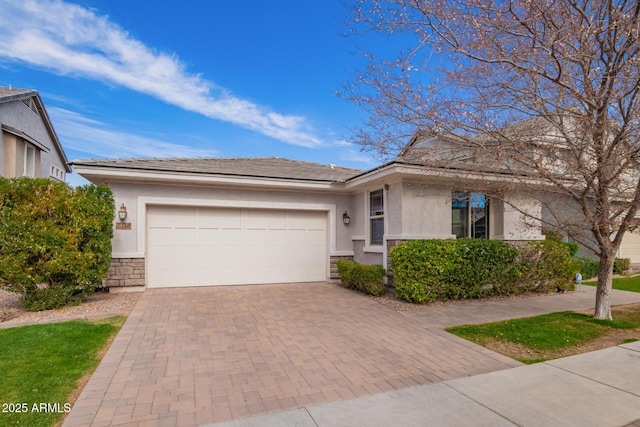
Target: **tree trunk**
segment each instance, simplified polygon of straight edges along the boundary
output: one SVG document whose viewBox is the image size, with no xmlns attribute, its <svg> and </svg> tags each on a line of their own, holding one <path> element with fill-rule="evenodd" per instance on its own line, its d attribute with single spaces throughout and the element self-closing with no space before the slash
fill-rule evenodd
<svg viewBox="0 0 640 427">
<path fill-rule="evenodd" d="M 600 263 L 598 273 L 598 281 L 596 295 L 596 301 L 595 312 L 593 317 L 597 319 L 612 320 L 611 307 L 611 297 L 613 269 L 615 258 L 615 254 L 605 254 L 600 257 Z"/>
</svg>

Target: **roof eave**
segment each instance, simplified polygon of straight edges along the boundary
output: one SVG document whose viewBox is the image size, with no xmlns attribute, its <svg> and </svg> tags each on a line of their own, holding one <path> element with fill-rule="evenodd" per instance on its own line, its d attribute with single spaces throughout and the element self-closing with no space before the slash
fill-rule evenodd
<svg viewBox="0 0 640 427">
<path fill-rule="evenodd" d="M 223 174 L 187 172 L 156 170 L 145 170 L 121 167 L 113 168 L 71 162 L 77 173 L 93 183 L 160 183 L 180 185 L 220 185 L 230 187 L 252 187 L 278 189 L 292 189 L 312 191 L 341 191 L 345 186 L 344 182 L 325 180 L 311 180 L 292 178 Z"/>
<path fill-rule="evenodd" d="M 529 187 L 534 188 L 542 188 L 551 186 L 548 182 L 532 176 L 484 171 L 478 171 L 459 169 L 430 167 L 420 164 L 395 160 L 348 179 L 346 189 L 353 190 L 367 184 L 383 179 L 387 179 L 391 182 L 404 179 L 410 179 L 429 180 L 435 182 L 475 183 L 481 182 L 494 186 L 500 184 L 515 188 Z"/>
<path fill-rule="evenodd" d="M 33 90 L 29 90 L 11 95 L 7 95 L 0 97 L 0 103 L 3 103 L 10 102 L 23 99 L 27 99 L 37 95 L 37 91 Z"/>
<path fill-rule="evenodd" d="M 38 92 L 33 90 L 33 94 L 38 104 L 38 108 L 40 113 L 43 118 L 46 127 L 54 144 L 56 151 L 60 157 L 64 165 L 66 173 L 71 173 L 72 169 L 69 163 L 69 161 L 59 140 L 52 123 L 49 117 L 43 102 Z"/>
</svg>

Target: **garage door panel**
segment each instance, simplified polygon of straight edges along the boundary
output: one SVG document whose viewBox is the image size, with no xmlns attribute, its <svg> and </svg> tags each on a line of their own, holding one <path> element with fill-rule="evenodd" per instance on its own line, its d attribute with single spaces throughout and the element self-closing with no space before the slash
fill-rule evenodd
<svg viewBox="0 0 640 427">
<path fill-rule="evenodd" d="M 171 245 L 167 245 L 163 246 L 159 246 L 149 247 L 149 270 L 166 269 L 170 268 L 172 261 L 172 254 L 173 250 Z"/>
<path fill-rule="evenodd" d="M 246 242 L 251 245 L 259 245 L 264 246 L 267 242 L 267 230 L 263 229 L 247 229 L 246 232 Z"/>
<path fill-rule="evenodd" d="M 287 241 L 287 231 L 284 229 L 268 229 L 267 232 L 267 242 L 269 246 L 274 247 L 281 246 L 285 246 Z"/>
<path fill-rule="evenodd" d="M 287 215 L 286 211 L 266 210 L 247 210 L 245 226 L 249 228 L 286 228 L 287 224 Z"/>
<path fill-rule="evenodd" d="M 306 248 L 307 256 L 307 260 L 309 265 L 324 265 L 324 260 L 326 256 L 326 251 L 324 246 L 310 246 Z"/>
<path fill-rule="evenodd" d="M 242 284 L 246 284 L 243 279 L 243 268 L 234 268 L 222 267 L 220 270 L 220 276 L 221 284 L 229 285 Z"/>
<path fill-rule="evenodd" d="M 243 264 L 244 252 L 242 246 L 238 245 L 232 246 L 225 246 L 221 247 L 219 260 L 220 260 L 219 264 L 221 268 L 233 269 L 237 269 L 241 268 Z"/>
<path fill-rule="evenodd" d="M 287 245 L 294 246 L 306 246 L 307 242 L 307 230 L 289 230 L 287 234 L 287 240 L 286 238 Z"/>
<path fill-rule="evenodd" d="M 173 230 L 170 228 L 163 228 L 157 227 L 159 228 L 155 228 L 153 233 L 148 233 L 148 246 L 170 246 L 172 243 L 172 238 Z"/>
<path fill-rule="evenodd" d="M 222 208 L 180 207 L 150 207 L 148 215 L 148 244 L 147 248 L 148 282 L 149 287 L 192 286 L 318 281 L 326 279 L 327 265 L 327 253 L 326 212 Z"/>
<path fill-rule="evenodd" d="M 290 228 L 313 229 L 313 228 L 320 229 L 324 229 L 326 226 L 326 214 L 322 212 L 310 211 L 294 211 L 290 213 L 288 227 Z"/>
<path fill-rule="evenodd" d="M 293 266 L 288 269 L 288 281 L 295 282 L 301 282 L 305 281 L 305 277 L 307 277 L 307 274 L 308 270 L 306 266 Z"/>
<path fill-rule="evenodd" d="M 175 270 L 179 269 L 184 270 L 182 269 L 195 270 L 196 268 L 196 250 L 195 246 L 175 246 L 173 253 L 173 262 L 172 266 Z"/>
<path fill-rule="evenodd" d="M 196 227 L 196 207 L 161 207 L 154 207 L 154 214 L 149 216 L 149 227 Z"/>
<path fill-rule="evenodd" d="M 218 209 L 204 209 L 200 208 L 198 211 L 198 226 L 202 228 L 242 228 L 242 221 L 241 212 L 236 209 L 216 208 Z"/>
<path fill-rule="evenodd" d="M 289 277 L 285 277 L 283 281 L 283 276 L 282 267 L 270 266 L 266 268 L 265 278 L 266 276 L 265 283 L 281 283 L 290 281 Z"/>
<path fill-rule="evenodd" d="M 196 255 L 197 264 L 198 268 L 202 269 L 215 264 L 217 265 L 220 260 L 220 249 L 218 245 L 213 246 L 207 245 L 200 245 L 197 250 Z"/>
<path fill-rule="evenodd" d="M 220 237 L 220 230 L 218 229 L 205 228 L 201 228 L 197 230 L 198 245 L 211 245 L 209 246 L 215 245 L 215 246 L 219 245 Z"/>
<path fill-rule="evenodd" d="M 196 269 L 184 268 L 185 269 L 173 268 L 173 283 L 175 283 L 175 286 L 193 286 L 196 282 Z"/>
<path fill-rule="evenodd" d="M 309 230 L 307 233 L 307 240 L 308 238 L 307 245 L 320 246 L 325 247 L 327 238 L 326 234 L 326 230 Z"/>
<path fill-rule="evenodd" d="M 267 252 L 267 264 L 271 267 L 278 268 L 276 269 L 281 269 L 287 266 L 287 254 L 285 250 L 277 247 L 277 250 L 271 250 Z"/>
<path fill-rule="evenodd" d="M 172 276 L 172 271 L 169 267 L 169 269 L 156 268 L 152 269 L 150 267 L 148 275 L 148 279 L 149 283 L 153 283 L 155 287 L 175 286 L 172 279 L 171 274 Z"/>
<path fill-rule="evenodd" d="M 224 247 L 231 246 L 241 246 L 243 239 L 243 230 L 239 228 L 237 229 L 225 229 L 220 229 L 220 245 Z"/>
<path fill-rule="evenodd" d="M 246 268 L 250 268 L 265 267 L 268 265 L 268 249 L 264 246 L 247 246 L 246 250 L 244 255 L 247 260 L 251 260 L 247 263 Z"/>
<path fill-rule="evenodd" d="M 244 281 L 247 283 L 267 283 L 271 282 L 267 277 L 267 266 L 257 267 L 246 268 L 244 271 Z"/>
<path fill-rule="evenodd" d="M 222 283 L 220 277 L 220 272 L 219 268 L 201 268 L 198 272 L 196 279 L 196 285 L 200 286 L 215 285 Z"/>
<path fill-rule="evenodd" d="M 302 265 L 306 265 L 308 258 L 306 248 L 300 247 L 291 246 L 286 249 L 287 257 L 287 263 L 290 267 Z"/>
<path fill-rule="evenodd" d="M 173 244 L 179 246 L 195 246 L 197 241 L 196 240 L 197 233 L 195 228 L 193 229 L 179 228 L 173 229 Z"/>
</svg>

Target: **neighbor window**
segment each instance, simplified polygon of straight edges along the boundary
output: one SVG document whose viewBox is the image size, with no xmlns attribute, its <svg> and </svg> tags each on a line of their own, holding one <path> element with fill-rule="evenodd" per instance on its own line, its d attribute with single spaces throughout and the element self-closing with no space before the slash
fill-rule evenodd
<svg viewBox="0 0 640 427">
<path fill-rule="evenodd" d="M 452 192 L 452 233 L 458 238 L 468 237 L 477 238 L 489 238 L 489 199 L 486 195 L 475 192 Z"/>
<path fill-rule="evenodd" d="M 29 177 L 35 177 L 36 150 L 32 145 L 26 144 L 25 147 L 24 160 L 25 158 L 24 167 L 24 176 Z"/>
<path fill-rule="evenodd" d="M 370 234 L 369 245 L 383 245 L 384 225 L 384 211 L 383 190 L 381 189 L 369 193 L 369 230 Z"/>
</svg>

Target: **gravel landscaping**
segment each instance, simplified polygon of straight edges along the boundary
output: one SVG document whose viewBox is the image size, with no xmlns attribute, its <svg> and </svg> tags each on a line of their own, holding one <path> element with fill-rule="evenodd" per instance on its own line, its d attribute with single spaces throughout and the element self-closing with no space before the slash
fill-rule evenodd
<svg viewBox="0 0 640 427">
<path fill-rule="evenodd" d="M 20 295 L 0 289 L 0 328 L 27 324 L 40 323 L 82 318 L 89 319 L 122 315 L 128 316 L 132 310 L 142 293 L 135 292 L 129 293 L 119 293 L 97 292 L 86 299 L 82 304 L 55 310 L 49 310 L 38 312 L 30 312 L 23 309 L 20 303 Z"/>
</svg>

